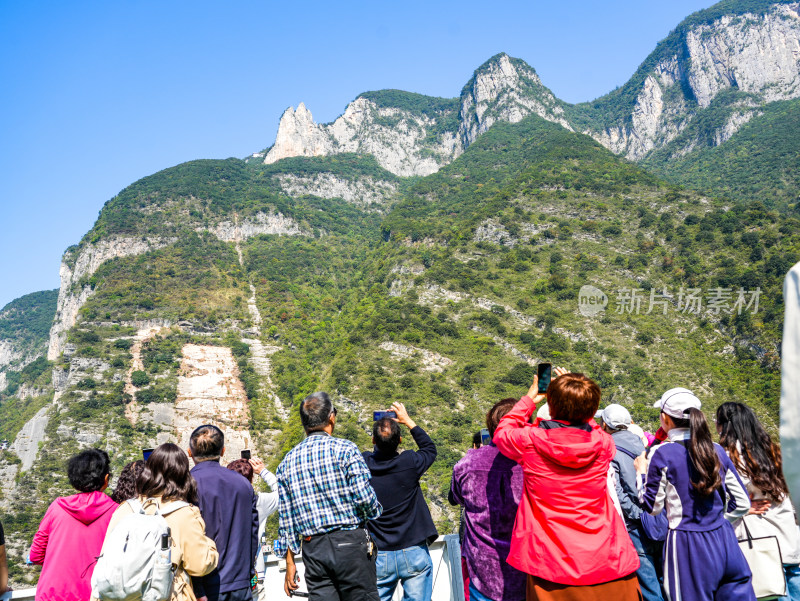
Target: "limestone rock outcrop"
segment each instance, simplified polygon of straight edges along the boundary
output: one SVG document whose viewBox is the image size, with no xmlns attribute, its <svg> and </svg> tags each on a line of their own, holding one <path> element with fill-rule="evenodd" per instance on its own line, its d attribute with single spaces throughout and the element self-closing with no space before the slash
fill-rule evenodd
<svg viewBox="0 0 800 601">
<path fill-rule="evenodd" d="M 686 51 L 662 57 L 651 72 L 647 73 L 639 90 L 631 113 L 620 122 L 599 130 L 584 130 L 607 148 L 632 160 L 640 160 L 653 150 L 664 146 L 677 137 L 699 112 L 712 106 L 719 93 L 729 90 L 749 95 L 752 100 L 747 104 L 758 106 L 770 102 L 800 97 L 800 3 L 774 5 L 766 14 L 725 15 L 710 23 L 695 26 L 687 30 L 682 41 Z M 718 145 L 726 141 L 756 113 L 749 110 L 736 110 L 710 138 Z M 695 147 L 690 140 L 679 153 L 690 152 Z"/>
<path fill-rule="evenodd" d="M 223 221 L 207 230 L 224 242 L 238 242 L 261 234 L 284 235 L 299 235 L 305 233 L 296 221 L 279 213 L 271 214 L 260 212 L 253 216 L 244 219 L 239 222 L 227 220 Z M 199 228 L 200 232 L 206 228 Z"/>
<path fill-rule="evenodd" d="M 319 173 L 312 175 L 306 175 L 280 174 L 273 177 L 280 185 L 285 194 L 295 197 L 311 195 L 323 198 L 340 198 L 357 206 L 364 208 L 374 205 L 386 205 L 396 194 L 399 187 L 395 183 L 370 177 L 361 177 L 357 179 L 349 179 L 330 173 Z"/>
<path fill-rule="evenodd" d="M 558 123 L 568 129 L 573 130 L 565 117 L 561 102 L 542 83 L 535 70 L 520 60 L 514 59 L 503 53 L 491 59 L 477 70 L 462 92 L 459 119 L 459 139 L 464 148 L 471 144 L 497 121 L 518 122 L 530 114 L 536 114 L 549 121 Z"/>
<path fill-rule="evenodd" d="M 375 102 L 362 96 L 350 103 L 343 114 L 331 124 L 316 124 L 309 110 L 301 103 L 296 110 L 290 107 L 282 115 L 275 143 L 265 156 L 264 163 L 270 164 L 287 157 L 306 156 L 325 156 L 338 153 L 356 153 L 373 155 L 381 166 L 396 175 L 405 176 L 429 175 L 458 156 L 462 150 L 456 139 L 455 132 L 445 132 L 438 134 L 434 130 L 437 120 L 424 114 L 401 108 L 380 106 Z"/>
<path fill-rule="evenodd" d="M 702 110 L 708 109 L 722 91 L 733 90 L 753 96 L 756 105 L 800 97 L 800 3 L 776 4 L 763 14 L 725 15 L 711 22 L 678 28 L 662 46 L 644 64 L 655 64 L 649 71 L 637 73 L 626 86 L 605 96 L 608 105 L 631 102 L 618 116 L 602 125 L 590 125 L 575 116 L 587 107 L 572 112 L 543 85 L 535 70 L 520 60 L 501 53 L 478 68 L 461 93 L 457 120 L 432 119 L 424 114 L 390 106 L 381 106 L 364 96 L 350 103 L 344 113 L 331 124 L 316 124 L 305 105 L 287 109 L 281 119 L 275 143 L 263 158 L 267 164 L 293 156 L 323 156 L 346 152 L 372 154 L 384 168 L 399 176 L 429 175 L 456 158 L 497 121 L 517 122 L 531 114 L 587 134 L 612 151 L 637 161 L 678 138 Z M 735 110 L 715 134 L 706 137 L 717 144 L 725 142 L 756 113 L 750 110 Z M 689 140 L 677 153 L 691 152 L 696 145 Z"/>
</svg>

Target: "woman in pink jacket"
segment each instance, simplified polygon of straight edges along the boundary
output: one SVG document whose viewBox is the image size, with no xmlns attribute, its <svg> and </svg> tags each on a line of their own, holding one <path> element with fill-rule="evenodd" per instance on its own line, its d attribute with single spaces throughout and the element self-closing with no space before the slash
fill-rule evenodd
<svg viewBox="0 0 800 601">
<path fill-rule="evenodd" d="M 592 418 L 599 407 L 601 393 L 597 384 L 582 374 L 558 372 L 558 377 L 551 382 L 546 393 L 551 419 L 530 421 L 536 410 L 536 402 L 545 399 L 538 392 L 538 382 L 535 378 L 531 389 L 499 423 L 492 440 L 502 454 L 520 463 L 523 467 L 524 491 L 517 513 L 507 563 L 528 574 L 527 601 L 639 601 L 641 597 L 635 572 L 639 566 L 639 560 L 621 517 L 614 508 L 607 487 L 610 463 L 616 451 L 612 437 L 602 431 Z"/>
<path fill-rule="evenodd" d="M 32 562 L 43 566 L 36 590 L 36 601 L 89 600 L 91 592 L 90 581 L 95 561 L 100 552 L 109 522 L 118 505 L 103 492 L 108 486 L 110 474 L 110 464 L 108 455 L 105 451 L 97 449 L 87 449 L 70 459 L 68 465 L 68 477 L 71 484 L 79 493 L 71 496 L 57 498 L 48 508 L 33 539 L 30 556 Z"/>
</svg>

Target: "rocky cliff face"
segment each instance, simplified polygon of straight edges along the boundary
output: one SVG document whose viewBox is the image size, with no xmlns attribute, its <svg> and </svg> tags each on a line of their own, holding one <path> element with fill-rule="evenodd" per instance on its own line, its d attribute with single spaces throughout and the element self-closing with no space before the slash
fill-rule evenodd
<svg viewBox="0 0 800 601">
<path fill-rule="evenodd" d="M 87 244 L 79 249 L 66 251 L 60 270 L 60 286 L 55 319 L 51 330 L 47 356 L 48 360 L 55 360 L 62 352 L 68 330 L 75 325 L 78 312 L 92 293 L 92 287 L 88 280 L 104 262 L 114 258 L 137 255 L 166 246 L 176 240 L 156 238 L 150 239 L 118 237 Z"/>
<path fill-rule="evenodd" d="M 397 184 L 365 176 L 357 179 L 350 179 L 330 173 L 321 173 L 310 176 L 304 176 L 289 174 L 281 174 L 273 177 L 279 182 L 282 189 L 287 195 L 294 197 L 309 195 L 332 199 L 339 198 L 363 208 L 368 208 L 372 205 L 383 206 L 391 202 L 398 190 Z"/>
<path fill-rule="evenodd" d="M 800 97 L 800 4 L 777 5 L 772 11 L 762 16 L 747 14 L 739 16 L 725 16 L 712 24 L 701 26 L 687 33 L 686 40 L 691 66 L 688 79 L 695 97 L 700 107 L 706 108 L 721 90 L 731 87 L 744 91 L 761 95 L 765 102 Z"/>
<path fill-rule="evenodd" d="M 455 159 L 496 121 L 518 122 L 531 113 L 572 129 L 564 114 L 562 104 L 541 82 L 535 71 L 521 60 L 500 53 L 482 65 L 463 89 L 458 107 L 458 120 L 445 109 L 438 114 L 399 106 L 388 106 L 362 96 L 350 103 L 343 114 L 331 124 L 316 124 L 309 110 L 301 103 L 296 109 L 288 108 L 281 117 L 275 143 L 265 155 L 264 162 L 270 164 L 285 158 L 300 156 L 321 156 L 349 152 L 373 155 L 382 167 L 399 176 L 429 175 Z"/>
<path fill-rule="evenodd" d="M 584 131 L 611 150 L 632 160 L 642 159 L 652 150 L 664 146 L 678 136 L 698 113 L 710 107 L 722 91 L 735 90 L 757 99 L 754 106 L 774 101 L 792 99 L 800 95 L 800 4 L 777 4 L 764 14 L 725 15 L 712 22 L 695 26 L 687 30 L 683 36 L 673 35 L 677 41 L 675 51 L 661 58 L 651 72 L 647 73 L 638 91 L 632 111 L 619 123 L 600 130 L 588 129 Z M 718 144 L 723 143 L 753 116 L 753 110 L 743 110 L 730 117 L 711 138 Z M 684 147 L 683 152 L 690 152 L 693 148 L 691 142 Z"/>
<path fill-rule="evenodd" d="M 253 216 L 242 220 L 242 222 L 226 220 L 207 230 L 221 240 L 227 242 L 233 242 L 242 241 L 254 236 L 263 234 L 278 235 L 298 235 L 304 233 L 296 221 L 281 214 L 268 214 L 261 212 Z M 199 228 L 199 231 L 206 231 L 205 228 Z"/>
<path fill-rule="evenodd" d="M 589 105 L 579 105 L 572 110 L 543 85 L 535 70 L 522 61 L 500 53 L 478 68 L 461 93 L 458 117 L 455 127 L 440 128 L 431 118 L 399 108 L 380 106 L 362 96 L 349 104 L 344 114 L 331 124 L 317 125 L 302 102 L 296 110 L 290 108 L 282 115 L 275 143 L 264 159 L 267 164 L 292 156 L 320 156 L 349 152 L 373 154 L 384 168 L 400 176 L 431 174 L 458 156 L 497 121 L 518 122 L 532 113 L 572 130 L 583 131 L 614 152 L 636 161 L 676 139 L 700 112 L 710 107 L 721 92 L 732 89 L 756 97 L 755 108 L 763 103 L 800 97 L 800 3 L 781 3 L 762 14 L 748 13 L 722 16 L 710 22 L 678 27 L 644 64 L 653 63 L 652 69 L 638 72 L 626 86 L 598 100 L 605 105 L 601 112 L 615 112 L 618 116 L 609 120 L 609 114 L 594 115 L 605 124 L 587 126 L 579 114 Z M 737 110 L 709 139 L 723 143 L 754 115 L 754 110 Z M 694 145 L 688 142 L 679 152 L 692 152 Z"/>
<path fill-rule="evenodd" d="M 316 124 L 309 110 L 301 103 L 296 110 L 290 107 L 282 114 L 275 143 L 266 155 L 263 162 L 270 164 L 284 158 L 298 156 L 321 156 L 349 152 L 373 155 L 381 166 L 396 175 L 405 176 L 427 175 L 434 172 L 457 156 L 461 151 L 454 132 L 437 133 L 434 129 L 436 119 L 401 108 L 380 106 L 367 98 L 359 97 L 348 105 L 343 115 L 330 124 Z"/>
<path fill-rule="evenodd" d="M 22 354 L 11 342 L 0 340 L 0 370 L 11 364 L 13 362 L 22 358 Z"/>
<path fill-rule="evenodd" d="M 542 83 L 535 71 L 523 61 L 512 58 L 505 54 L 501 54 L 488 61 L 476 71 L 472 79 L 462 91 L 458 136 L 462 145 L 465 149 L 497 121 L 518 122 L 530 114 L 536 114 L 549 121 L 558 123 L 568 129 L 573 130 L 565 117 L 562 104 Z"/>
</svg>

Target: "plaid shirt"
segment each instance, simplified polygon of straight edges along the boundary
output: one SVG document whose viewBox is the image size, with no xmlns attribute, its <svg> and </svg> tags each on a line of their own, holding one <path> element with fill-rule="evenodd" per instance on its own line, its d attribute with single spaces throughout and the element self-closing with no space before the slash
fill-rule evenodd
<svg viewBox="0 0 800 601">
<path fill-rule="evenodd" d="M 372 487 L 369 482 L 371 475 L 357 446 L 352 442 L 322 433 L 310 435 L 289 452 L 276 470 L 279 498 L 279 534 L 276 554 L 281 558 L 290 547 L 295 554 L 300 553 L 302 537 L 315 535 L 337 530 L 353 530 L 368 520 L 381 516 L 382 508 Z"/>
</svg>

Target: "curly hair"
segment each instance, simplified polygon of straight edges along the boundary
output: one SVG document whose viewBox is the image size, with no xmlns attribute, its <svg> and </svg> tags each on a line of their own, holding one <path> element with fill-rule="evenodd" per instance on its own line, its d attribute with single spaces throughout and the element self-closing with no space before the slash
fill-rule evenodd
<svg viewBox="0 0 800 601">
<path fill-rule="evenodd" d="M 778 502 L 782 501 L 788 493 L 788 487 L 782 472 L 782 458 L 780 449 L 772 440 L 751 409 L 742 403 L 726 402 L 719 406 L 716 413 L 716 421 L 720 431 L 720 444 L 728 453 L 737 469 L 751 480 L 752 484 L 772 500 Z"/>
<path fill-rule="evenodd" d="M 102 449 L 90 448 L 80 452 L 69 460 L 67 468 L 68 478 L 72 487 L 81 492 L 91 492 L 104 490 L 106 483 L 106 477 L 110 475 L 110 462 L 108 454 Z"/>
<path fill-rule="evenodd" d="M 120 504 L 126 501 L 137 497 L 136 484 L 137 479 L 144 469 L 145 465 L 145 460 L 136 460 L 126 465 L 121 471 L 117 481 L 116 487 L 111 497 L 116 503 Z"/>
</svg>

